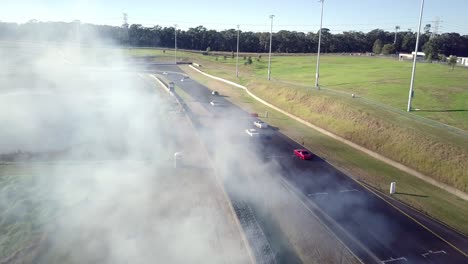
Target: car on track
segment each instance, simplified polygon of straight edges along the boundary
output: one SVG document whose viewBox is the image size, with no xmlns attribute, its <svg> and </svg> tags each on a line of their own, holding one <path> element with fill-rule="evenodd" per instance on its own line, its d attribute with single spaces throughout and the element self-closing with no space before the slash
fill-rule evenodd
<svg viewBox="0 0 468 264">
<path fill-rule="evenodd" d="M 218 106 L 222 106 L 222 103 L 218 102 L 213 100 L 213 101 L 210 102 L 211 105 L 215 107 Z"/>
<path fill-rule="evenodd" d="M 215 91 L 212 91 L 211 94 L 213 96 L 219 96 L 219 92 Z"/>
<path fill-rule="evenodd" d="M 305 149 L 296 149 L 293 151 L 295 155 L 296 156 L 303 160 L 310 160 L 312 158 L 312 154 L 308 151 Z"/>
<path fill-rule="evenodd" d="M 245 131 L 248 135 L 252 137 L 256 137 L 260 136 L 260 133 L 255 129 L 246 129 Z"/>
<path fill-rule="evenodd" d="M 184 82 L 184 80 L 188 80 L 189 78 L 189 76 L 183 76 L 181 80 L 179 81 Z"/>
<path fill-rule="evenodd" d="M 254 125 L 259 128 L 264 129 L 262 128 L 267 128 L 268 126 L 268 124 L 260 120 L 256 120 L 255 122 L 254 120 Z"/>
</svg>

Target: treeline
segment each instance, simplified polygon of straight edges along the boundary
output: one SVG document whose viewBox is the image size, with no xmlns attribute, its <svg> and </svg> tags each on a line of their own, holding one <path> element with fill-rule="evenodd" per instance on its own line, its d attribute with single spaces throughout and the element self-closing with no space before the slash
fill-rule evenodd
<svg viewBox="0 0 468 264">
<path fill-rule="evenodd" d="M 137 47 L 174 47 L 174 28 L 157 26 L 151 27 L 144 27 L 138 24 L 124 25 L 122 27 L 101 25 L 83 24 L 78 21 L 68 23 L 62 22 L 39 22 L 34 20 L 24 24 L 8 23 L 0 23 L 0 40 L 34 40 L 57 41 L 78 41 L 84 43 L 91 43 L 97 36 L 102 41 L 120 45 L 127 45 Z M 409 53 L 413 51 L 416 43 L 416 33 L 409 30 L 396 33 L 377 29 L 367 32 L 349 31 L 333 34 L 325 27 L 322 31 L 322 44 L 321 51 L 327 53 L 371 52 L 389 54 L 402 52 Z M 237 30 L 233 29 L 219 31 L 206 29 L 203 25 L 185 30 L 177 29 L 177 45 L 180 49 L 223 51 L 236 51 L 237 39 Z M 425 31 L 420 38 L 420 50 L 426 52 L 428 59 L 436 60 L 448 55 L 468 56 L 468 35 L 461 36 L 457 33 L 445 33 L 431 37 L 430 25 L 427 25 Z M 273 52 L 290 53 L 317 53 L 318 33 L 308 33 L 282 30 L 273 34 L 272 48 Z M 269 32 L 259 32 L 241 31 L 240 36 L 240 51 L 245 52 L 268 52 L 269 46 Z"/>
</svg>

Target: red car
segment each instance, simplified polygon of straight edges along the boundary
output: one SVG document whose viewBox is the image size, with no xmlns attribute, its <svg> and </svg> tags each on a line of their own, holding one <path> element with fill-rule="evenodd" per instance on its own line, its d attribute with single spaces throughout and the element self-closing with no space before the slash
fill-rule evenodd
<svg viewBox="0 0 468 264">
<path fill-rule="evenodd" d="M 298 157 L 303 160 L 310 160 L 312 156 L 312 154 L 308 151 L 304 149 L 295 149 L 294 152 L 294 154 Z"/>
</svg>

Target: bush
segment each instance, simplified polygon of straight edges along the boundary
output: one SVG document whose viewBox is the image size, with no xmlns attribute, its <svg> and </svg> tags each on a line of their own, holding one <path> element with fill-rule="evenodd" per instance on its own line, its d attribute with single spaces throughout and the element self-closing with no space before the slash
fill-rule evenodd
<svg viewBox="0 0 468 264">
<path fill-rule="evenodd" d="M 244 55 L 243 58 L 245 60 L 248 58 Z"/>
<path fill-rule="evenodd" d="M 225 55 L 223 57 L 225 61 L 227 58 L 227 56 Z"/>
<path fill-rule="evenodd" d="M 215 60 L 218 61 L 218 57 L 216 56 Z"/>
<path fill-rule="evenodd" d="M 447 62 L 447 57 L 445 55 L 441 54 L 438 55 L 438 60 L 441 62 Z"/>
<path fill-rule="evenodd" d="M 395 52 L 395 48 L 393 44 L 385 44 L 382 49 L 382 53 L 385 55 L 387 55 L 394 54 Z"/>
<path fill-rule="evenodd" d="M 250 64 L 249 65 L 253 63 L 251 56 L 249 56 L 246 62 L 246 64 Z"/>
</svg>

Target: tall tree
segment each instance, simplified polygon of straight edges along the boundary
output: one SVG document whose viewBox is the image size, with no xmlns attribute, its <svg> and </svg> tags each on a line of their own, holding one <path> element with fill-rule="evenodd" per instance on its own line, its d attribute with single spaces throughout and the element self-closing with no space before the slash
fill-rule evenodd
<svg viewBox="0 0 468 264">
<path fill-rule="evenodd" d="M 378 40 L 375 40 L 373 47 L 373 52 L 376 54 L 380 54 L 382 53 L 382 49 L 383 45 L 381 40 L 380 39 L 376 39 Z"/>
</svg>

